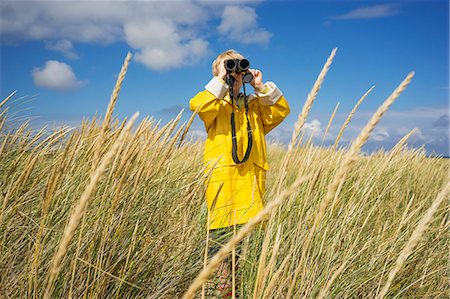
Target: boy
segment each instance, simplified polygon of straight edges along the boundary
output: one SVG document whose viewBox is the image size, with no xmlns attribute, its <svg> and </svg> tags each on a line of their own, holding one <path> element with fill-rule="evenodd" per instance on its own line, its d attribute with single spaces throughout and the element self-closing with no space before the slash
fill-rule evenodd
<svg viewBox="0 0 450 299">
<path fill-rule="evenodd" d="M 204 123 L 208 136 L 205 143 L 204 160 L 209 172 L 214 167 L 206 192 L 206 197 L 210 220 L 209 224 L 209 230 L 213 231 L 245 223 L 263 209 L 262 199 L 265 188 L 265 179 L 268 166 L 266 159 L 266 148 L 265 135 L 283 121 L 290 111 L 289 105 L 281 92 L 273 82 L 263 84 L 261 71 L 254 69 L 247 70 L 254 76 L 250 83 L 256 93 L 246 97 L 239 92 L 243 84 L 242 73 L 233 72 L 228 74 L 234 78 L 234 83 L 227 80 L 227 72 L 224 65 L 227 60 L 244 59 L 242 55 L 232 49 L 219 54 L 212 64 L 213 77 L 203 90 L 190 100 L 190 109 L 197 112 Z M 235 101 L 230 98 L 229 87 L 225 82 L 233 84 L 232 89 Z M 233 147 L 233 138 L 236 142 Z"/>
</svg>

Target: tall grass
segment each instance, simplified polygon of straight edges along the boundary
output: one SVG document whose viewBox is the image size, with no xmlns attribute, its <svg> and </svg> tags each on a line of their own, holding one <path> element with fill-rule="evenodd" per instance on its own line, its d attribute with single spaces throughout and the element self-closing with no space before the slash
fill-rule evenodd
<svg viewBox="0 0 450 299">
<path fill-rule="evenodd" d="M 400 93 L 394 90 L 350 148 L 327 148 L 315 146 L 303 137 L 297 125 L 289 150 L 277 144 L 268 144 L 268 157 L 271 168 L 267 175 L 266 210 L 254 221 L 238 231 L 234 239 L 224 246 L 217 257 L 205 262 L 205 251 L 207 212 L 203 193 L 208 177 L 202 166 L 203 142 L 186 139 L 192 120 L 180 125 L 181 114 L 164 126 L 146 117 L 131 130 L 126 130 L 125 123 L 112 116 L 121 83 L 116 84 L 106 116 L 86 120 L 76 129 L 42 130 L 34 134 L 27 122 L 15 124 L 8 118 L 8 102 L 15 94 L 0 103 L 0 298 L 40 298 L 46 295 L 53 298 L 134 298 L 180 298 L 190 289 L 186 296 L 193 296 L 206 279 L 215 281 L 214 266 L 229 254 L 235 242 L 242 239 L 242 251 L 236 273 L 239 298 L 443 298 L 449 295 L 448 277 L 449 179 L 449 160 L 426 157 L 424 150 L 406 148 L 407 135 L 390 151 L 378 151 L 369 156 L 360 155 L 359 150 L 382 115 Z M 324 78 L 324 73 L 313 88 L 308 101 L 311 105 Z M 310 106 L 299 117 L 300 125 L 305 122 Z M 322 73 L 329 69 L 334 50 Z M 410 76 L 398 87 L 405 88 Z M 211 298 L 209 290 L 205 290 L 206 298 Z M 342 136 L 347 120 L 337 138 Z M 127 57 L 122 70 L 126 71 Z M 194 280 L 202 272 L 201 280 Z"/>
</svg>

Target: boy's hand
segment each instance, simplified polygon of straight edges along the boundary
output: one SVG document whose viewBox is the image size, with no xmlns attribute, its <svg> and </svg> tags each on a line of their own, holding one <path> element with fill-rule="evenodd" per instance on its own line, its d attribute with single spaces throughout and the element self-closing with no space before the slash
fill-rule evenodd
<svg viewBox="0 0 450 299">
<path fill-rule="evenodd" d="M 219 72 L 217 77 L 221 80 L 225 82 L 226 78 L 227 72 L 224 65 L 224 60 L 222 60 L 220 64 L 219 62 Z"/>
<path fill-rule="evenodd" d="M 253 76 L 253 80 L 249 83 L 252 85 L 256 92 L 260 92 L 264 90 L 265 87 L 262 81 L 262 72 L 259 70 L 253 69 L 249 69 L 249 71 Z"/>
</svg>

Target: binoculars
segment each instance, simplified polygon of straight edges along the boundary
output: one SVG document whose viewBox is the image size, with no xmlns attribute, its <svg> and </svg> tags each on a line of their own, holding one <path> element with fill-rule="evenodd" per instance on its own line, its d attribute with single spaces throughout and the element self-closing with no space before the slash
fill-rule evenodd
<svg viewBox="0 0 450 299">
<path fill-rule="evenodd" d="M 242 76 L 243 83 L 250 83 L 253 78 L 253 76 L 248 70 L 250 66 L 250 62 L 246 59 L 229 59 L 224 61 L 225 68 L 228 74 L 229 73 L 236 72 L 234 73 L 239 74 L 243 73 Z"/>
<path fill-rule="evenodd" d="M 250 65 L 249 61 L 246 59 L 241 59 L 243 60 L 237 59 L 227 59 L 229 60 L 225 60 L 225 68 L 229 73 L 234 72 L 235 72 L 238 74 L 239 74 L 248 70 Z"/>
</svg>

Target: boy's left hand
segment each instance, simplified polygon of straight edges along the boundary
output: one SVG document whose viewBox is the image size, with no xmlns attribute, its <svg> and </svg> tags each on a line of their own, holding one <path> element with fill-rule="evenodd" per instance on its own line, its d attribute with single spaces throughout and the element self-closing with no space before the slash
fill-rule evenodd
<svg viewBox="0 0 450 299">
<path fill-rule="evenodd" d="M 262 81 L 262 72 L 259 70 L 253 69 L 249 69 L 249 72 L 253 75 L 253 79 L 250 83 L 255 90 L 256 92 L 260 92 L 264 90 L 265 87 Z"/>
</svg>

